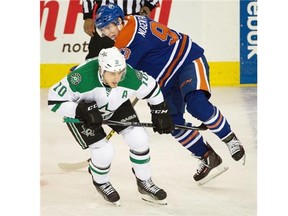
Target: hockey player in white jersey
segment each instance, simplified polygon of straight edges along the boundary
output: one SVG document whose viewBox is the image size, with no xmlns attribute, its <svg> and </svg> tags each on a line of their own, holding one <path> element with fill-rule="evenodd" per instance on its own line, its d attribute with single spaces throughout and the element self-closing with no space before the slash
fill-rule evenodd
<svg viewBox="0 0 288 216">
<path fill-rule="evenodd" d="M 166 133 L 171 133 L 173 129 L 172 121 L 167 107 L 158 84 L 152 77 L 141 71 L 137 71 L 127 64 L 123 55 L 119 52 L 117 48 L 113 47 L 112 48 L 102 49 L 98 57 L 87 60 L 64 78 L 49 89 L 48 100 L 48 105 L 51 110 L 66 117 L 80 119 L 83 123 L 78 124 L 74 123 L 66 123 L 69 129 L 82 149 L 90 149 L 91 155 L 88 170 L 92 176 L 92 180 L 98 192 L 108 201 L 118 205 L 120 204 L 120 197 L 117 191 L 110 182 L 109 174 L 114 152 L 113 147 L 109 141 L 105 139 L 106 134 L 102 126 L 103 120 L 125 121 L 140 122 L 129 99 L 133 97 L 146 100 L 151 110 L 152 122 L 155 126 L 152 130 L 161 134 Z M 144 196 L 143 199 L 161 204 L 167 204 L 166 199 L 167 195 L 165 191 L 154 184 L 151 179 L 150 160 L 148 136 L 143 127 L 132 127 L 114 126 L 110 125 L 113 130 L 122 135 L 130 150 L 129 155 L 139 192 Z"/>
</svg>

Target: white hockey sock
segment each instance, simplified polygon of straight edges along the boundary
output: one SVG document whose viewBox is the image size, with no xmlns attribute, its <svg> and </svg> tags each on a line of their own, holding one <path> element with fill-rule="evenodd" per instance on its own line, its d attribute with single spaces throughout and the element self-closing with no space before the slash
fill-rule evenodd
<svg viewBox="0 0 288 216">
<path fill-rule="evenodd" d="M 110 142 L 107 142 L 103 140 L 99 141 L 100 142 L 106 142 L 101 145 L 97 148 L 90 147 L 91 153 L 91 160 L 89 163 L 89 167 L 94 180 L 95 181 L 100 184 L 105 183 L 109 181 L 109 176 L 110 166 L 114 155 L 114 151 L 113 147 Z"/>
<path fill-rule="evenodd" d="M 151 176 L 150 159 L 149 148 L 148 150 L 142 153 L 140 153 L 130 150 L 130 160 L 135 173 L 136 177 L 141 180 L 148 180 Z"/>
</svg>

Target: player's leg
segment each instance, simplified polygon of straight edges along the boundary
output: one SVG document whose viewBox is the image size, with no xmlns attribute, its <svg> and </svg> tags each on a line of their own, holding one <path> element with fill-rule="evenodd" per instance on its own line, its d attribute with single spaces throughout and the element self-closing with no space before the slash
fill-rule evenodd
<svg viewBox="0 0 288 216">
<path fill-rule="evenodd" d="M 132 166 L 133 173 L 135 174 L 138 190 L 143 196 L 142 197 L 144 200 L 149 201 L 156 203 L 163 204 L 167 204 L 165 199 L 167 196 L 166 192 L 155 184 L 153 182 L 151 178 L 150 150 L 149 145 L 148 137 L 147 133 L 145 129 L 141 127 L 118 127 L 112 126 L 113 130 L 122 135 L 124 140 L 130 148 L 129 156 Z M 134 109 L 129 100 L 123 104 L 117 110 L 111 118 L 111 120 L 115 120 L 120 121 L 124 119 L 129 119 L 129 121 L 139 121 Z"/>
<path fill-rule="evenodd" d="M 205 142 L 203 136 L 196 130 L 173 130 L 172 136 L 185 148 L 194 156 L 201 161 L 199 167 L 194 175 L 194 180 L 198 182 L 200 181 L 204 181 L 204 179 L 209 177 L 209 173 L 215 168 L 219 166 L 222 162 L 222 160 L 207 142 Z M 192 124 L 184 121 L 186 120 L 183 118 L 184 108 L 184 101 L 181 92 L 178 88 L 172 88 L 170 92 L 164 97 L 168 105 L 172 118 L 174 124 L 185 125 L 191 126 Z"/>
<path fill-rule="evenodd" d="M 102 195 L 104 199 L 117 205 L 120 205 L 119 201 L 120 197 L 118 193 L 112 185 L 111 185 L 109 176 L 110 168 L 114 153 L 113 148 L 110 142 L 105 139 L 106 135 L 102 127 L 100 129 L 94 130 L 87 128 L 82 124 L 67 123 L 68 128 L 80 146 L 85 149 L 89 148 L 91 153 L 91 158 L 89 161 L 89 165 L 88 170 L 92 177 L 93 184 L 98 192 Z"/>
<path fill-rule="evenodd" d="M 229 123 L 225 116 L 221 113 L 219 109 L 209 101 L 210 95 L 209 72 L 209 67 L 205 57 L 204 56 L 194 61 L 190 66 L 189 66 L 182 70 L 181 77 L 181 82 L 186 84 L 182 86 L 181 90 L 187 105 L 187 111 L 194 117 L 198 119 L 204 123 L 207 127 L 227 145 L 233 159 L 237 161 L 243 158 L 245 163 L 245 152 L 243 147 L 233 131 L 232 131 Z M 184 82 L 188 79 L 192 79 L 192 82 Z"/>
</svg>

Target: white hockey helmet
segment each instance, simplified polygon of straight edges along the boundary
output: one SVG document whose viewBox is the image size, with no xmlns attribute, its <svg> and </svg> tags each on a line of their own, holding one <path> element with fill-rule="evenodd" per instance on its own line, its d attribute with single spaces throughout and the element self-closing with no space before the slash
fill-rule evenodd
<svg viewBox="0 0 288 216">
<path fill-rule="evenodd" d="M 116 47 L 112 47 L 110 48 L 102 49 L 99 54 L 98 59 L 99 64 L 100 68 L 100 75 L 103 80 L 103 75 L 105 71 L 114 72 L 119 72 L 125 70 L 124 72 L 121 80 L 123 80 L 125 76 L 126 72 L 126 62 L 125 58 L 121 53 Z"/>
</svg>

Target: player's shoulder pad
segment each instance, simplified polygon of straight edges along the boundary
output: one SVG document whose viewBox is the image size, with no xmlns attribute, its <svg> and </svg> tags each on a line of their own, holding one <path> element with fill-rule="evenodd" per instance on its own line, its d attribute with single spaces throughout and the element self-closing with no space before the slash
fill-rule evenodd
<svg viewBox="0 0 288 216">
<path fill-rule="evenodd" d="M 126 72 L 124 80 L 119 83 L 119 86 L 124 86 L 135 90 L 139 88 L 142 84 L 142 76 L 140 71 L 136 70 L 129 65 L 127 64 Z"/>
<path fill-rule="evenodd" d="M 84 64 L 80 65 L 73 71 L 69 74 L 67 76 L 67 80 L 72 91 L 79 91 L 81 92 L 88 91 L 94 88 L 98 85 L 100 84 L 100 82 L 98 78 L 98 61 L 93 60 L 91 61 L 92 60 L 88 61 Z"/>
<path fill-rule="evenodd" d="M 136 79 L 140 81 L 141 83 L 143 76 L 143 71 L 138 70 L 133 68 L 133 67 L 128 64 L 127 65 L 127 75 L 133 77 L 133 79 Z"/>
</svg>

